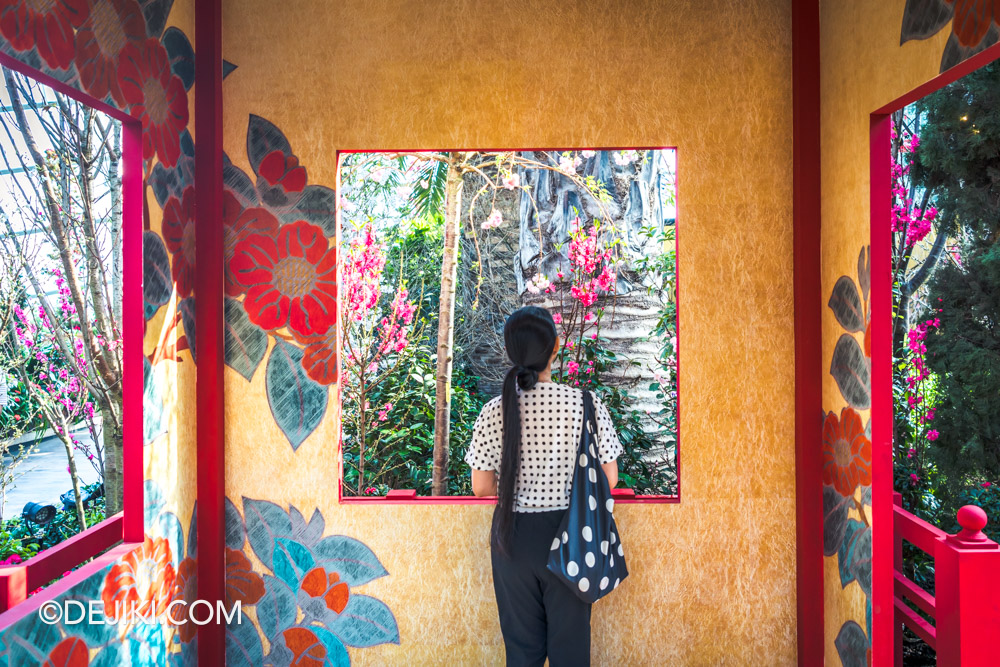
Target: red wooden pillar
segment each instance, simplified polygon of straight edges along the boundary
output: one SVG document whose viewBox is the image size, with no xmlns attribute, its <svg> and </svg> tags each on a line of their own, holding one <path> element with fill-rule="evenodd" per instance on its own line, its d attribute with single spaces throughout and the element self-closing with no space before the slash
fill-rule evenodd
<svg viewBox="0 0 1000 667">
<path fill-rule="evenodd" d="M 990 540 L 981 531 L 988 521 L 985 512 L 979 507 L 968 505 L 960 509 L 957 516 L 962 529 L 957 535 L 939 538 L 935 551 L 936 627 L 938 664 L 946 666 L 976 667 L 1000 665 L 1000 545 Z"/>
</svg>

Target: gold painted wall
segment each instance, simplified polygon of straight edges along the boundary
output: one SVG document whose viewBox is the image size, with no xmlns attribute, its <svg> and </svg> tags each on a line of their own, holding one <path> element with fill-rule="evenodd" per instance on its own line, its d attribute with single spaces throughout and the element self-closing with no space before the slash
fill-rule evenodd
<svg viewBox="0 0 1000 667">
<path fill-rule="evenodd" d="M 618 518 L 629 552 L 631 576 L 620 591 L 595 607 L 593 647 L 594 664 L 794 664 L 796 653 L 792 277 L 790 3 L 659 0 L 627 2 L 426 2 L 230 0 L 224 4 L 224 57 L 239 67 L 224 81 L 224 148 L 235 165 L 252 174 L 245 147 L 249 114 L 262 116 L 283 130 L 313 184 L 335 185 L 337 149 L 657 145 L 678 146 L 682 484 L 681 504 L 620 506 Z M 390 574 L 363 587 L 391 608 L 399 624 L 402 645 L 350 650 L 356 665 L 501 664 L 503 653 L 492 587 L 487 543 L 490 509 L 476 506 L 365 506 L 336 504 L 338 411 L 333 391 L 322 425 L 294 451 L 270 415 L 262 363 L 250 382 L 226 368 L 226 495 L 239 508 L 241 496 L 298 508 L 308 518 L 317 507 L 326 521 L 326 533 L 354 536 L 372 548 Z M 255 571 L 268 573 L 247 548 Z"/>
<path fill-rule="evenodd" d="M 840 275 L 855 277 L 859 251 L 869 244 L 870 222 L 869 181 L 869 125 L 870 113 L 938 75 L 943 50 L 951 31 L 950 24 L 935 36 L 923 41 L 912 41 L 900 46 L 900 35 L 906 1 L 868 2 L 861 0 L 821 0 L 821 106 L 823 357 L 823 408 L 838 415 L 846 404 L 829 369 L 835 345 L 843 330 L 825 303 Z M 825 645 L 827 665 L 842 664 L 834 641 L 845 622 L 853 619 L 864 629 L 866 596 L 856 580 L 842 588 L 836 555 L 824 559 Z M 851 518 L 861 518 L 857 511 L 851 509 Z M 861 413 L 865 423 L 870 416 L 867 410 Z M 864 334 L 855 334 L 860 345 Z"/>
</svg>

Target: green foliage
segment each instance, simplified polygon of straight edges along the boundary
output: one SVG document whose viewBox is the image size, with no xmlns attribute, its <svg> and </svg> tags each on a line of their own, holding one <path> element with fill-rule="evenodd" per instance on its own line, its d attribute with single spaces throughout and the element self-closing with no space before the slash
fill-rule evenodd
<svg viewBox="0 0 1000 667">
<path fill-rule="evenodd" d="M 0 560 L 4 560 L 15 554 L 24 560 L 81 532 L 75 508 L 68 511 L 58 510 L 54 518 L 48 524 L 41 526 L 25 521 L 20 515 L 4 521 L 0 530 Z M 86 505 L 84 513 L 88 528 L 104 520 L 106 516 L 104 497 L 101 497 Z M 99 484 L 81 486 L 81 494 L 86 495 L 94 490 Z"/>
</svg>

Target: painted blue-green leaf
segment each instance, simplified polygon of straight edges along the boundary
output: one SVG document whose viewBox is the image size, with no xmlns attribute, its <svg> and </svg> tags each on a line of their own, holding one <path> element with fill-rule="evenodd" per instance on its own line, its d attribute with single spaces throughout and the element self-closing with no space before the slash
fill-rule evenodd
<svg viewBox="0 0 1000 667">
<path fill-rule="evenodd" d="M 847 526 L 848 510 L 853 504 L 853 497 L 846 497 L 842 495 L 831 485 L 823 485 L 824 537 L 824 555 L 829 557 L 835 555 L 839 550 L 843 542 L 845 531 Z"/>
<path fill-rule="evenodd" d="M 335 191 L 325 186 L 309 185 L 303 191 L 301 197 L 292 209 L 281 216 L 282 221 L 287 223 L 299 220 L 304 220 L 320 227 L 328 238 L 334 238 L 336 233 L 336 196 Z"/>
<path fill-rule="evenodd" d="M 247 174 L 241 169 L 226 160 L 223 169 L 223 180 L 225 189 L 236 197 L 244 208 L 253 207 L 259 204 L 255 187 L 253 182 Z"/>
<path fill-rule="evenodd" d="M 255 607 L 258 620 L 262 631 L 271 643 L 281 632 L 295 624 L 297 612 L 296 593 L 280 579 L 265 574 L 264 578 L 265 594 Z"/>
<path fill-rule="evenodd" d="M 148 359 L 144 357 L 143 372 L 144 380 L 143 403 L 143 438 L 144 444 L 150 444 L 158 437 L 167 432 L 167 416 L 163 399 L 163 395 L 158 376 Z"/>
<path fill-rule="evenodd" d="M 841 628 L 834 642 L 843 667 L 867 667 L 867 659 L 868 639 L 860 625 L 853 621 L 847 621 Z"/>
<path fill-rule="evenodd" d="M 195 500 L 192 510 L 192 514 L 190 519 L 187 549 L 187 555 L 192 558 L 197 558 L 197 500 Z"/>
<path fill-rule="evenodd" d="M 226 529 L 225 542 L 227 547 L 236 550 L 242 550 L 246 537 L 246 533 L 243 518 L 233 502 L 227 496 L 225 499 L 225 531 Z"/>
<path fill-rule="evenodd" d="M 255 554 L 265 567 L 273 571 L 273 561 L 277 538 L 286 538 L 291 536 L 291 523 L 286 511 L 274 503 L 268 501 L 248 499 L 244 497 L 243 502 L 247 538 Z"/>
<path fill-rule="evenodd" d="M 126 649 L 126 645 L 119 642 L 113 642 L 104 646 L 89 663 L 89 667 L 118 667 L 124 664 L 128 664 L 129 658 Z M 113 628 L 109 623 L 106 627 Z"/>
<path fill-rule="evenodd" d="M 184 331 L 192 357 L 193 361 L 197 362 L 196 345 L 196 324 L 195 297 L 191 296 L 181 300 L 178 305 L 178 309 L 181 314 Z"/>
<path fill-rule="evenodd" d="M 352 594 L 345 609 L 330 622 L 328 626 L 348 647 L 365 648 L 387 643 L 400 644 L 400 638 L 396 620 L 390 609 L 381 601 L 369 596 Z"/>
<path fill-rule="evenodd" d="M 172 512 L 169 511 L 161 513 L 158 522 L 160 534 L 169 541 L 172 560 L 175 570 L 179 565 L 180 561 L 184 558 L 185 545 L 183 531 L 181 524 L 177 516 Z"/>
<path fill-rule="evenodd" d="M 277 538 L 273 559 L 275 575 L 287 584 L 292 590 L 297 590 L 304 575 L 315 566 L 315 560 L 307 548 L 292 539 L 284 538 Z"/>
<path fill-rule="evenodd" d="M 263 649 L 261 639 L 255 625 L 245 614 L 241 619 L 234 617 L 233 622 L 227 623 L 226 634 L 226 664 L 253 667 L 263 664 Z M 237 623 L 237 619 L 242 621 Z"/>
<path fill-rule="evenodd" d="M 143 231 L 143 299 L 145 304 L 153 308 L 153 313 L 168 301 L 171 295 L 173 286 L 167 249 L 161 237 L 153 231 Z"/>
<path fill-rule="evenodd" d="M 329 571 L 337 572 L 342 580 L 346 582 L 353 588 L 389 574 L 371 549 L 358 540 L 345 536 L 328 536 L 319 541 L 313 550 L 317 565 Z"/>
<path fill-rule="evenodd" d="M 159 38 L 162 35 L 174 0 L 141 0 L 140 4 L 146 21 L 147 37 Z"/>
<path fill-rule="evenodd" d="M 226 60 L 223 60 L 223 80 L 236 70 L 238 66 Z"/>
<path fill-rule="evenodd" d="M 167 647 L 163 625 L 150 623 L 136 623 L 128 633 L 126 639 L 132 665 L 164 665 L 167 661 Z"/>
<path fill-rule="evenodd" d="M 47 658 L 49 653 L 61 639 L 57 626 L 40 622 L 37 617 L 33 616 L 25 619 L 6 630 L 5 634 L 16 637 L 17 641 L 10 642 L 8 655 L 10 665 L 31 665 L 40 664 Z"/>
<path fill-rule="evenodd" d="M 871 529 L 863 523 L 855 519 L 848 519 L 843 541 L 838 552 L 838 566 L 842 588 L 852 581 L 857 581 L 867 596 L 871 594 Z"/>
<path fill-rule="evenodd" d="M 911 40 L 921 40 L 926 39 L 936 34 L 953 19 L 954 8 L 944 0 L 907 0 L 903 15 L 900 38 L 900 46 Z"/>
<path fill-rule="evenodd" d="M 163 34 L 161 41 L 167 52 L 172 72 L 180 78 L 186 90 L 190 90 L 194 83 L 195 77 L 195 53 L 187 36 L 179 29 L 175 27 L 169 27 Z"/>
<path fill-rule="evenodd" d="M 830 372 L 836 381 L 842 395 L 849 405 L 858 409 L 868 409 L 871 404 L 871 380 L 870 363 L 857 341 L 851 334 L 842 334 L 835 347 L 831 362 Z"/>
<path fill-rule="evenodd" d="M 267 155 L 274 151 L 279 151 L 286 155 L 293 155 L 291 146 L 284 134 L 277 126 L 262 117 L 250 114 L 247 136 L 247 155 L 254 173 L 258 175 L 260 164 Z"/>
<path fill-rule="evenodd" d="M 849 276 L 843 275 L 837 281 L 832 291 L 828 306 L 833 312 L 839 324 L 846 330 L 850 332 L 859 332 L 864 331 L 865 326 L 864 307 L 855 282 Z"/>
<path fill-rule="evenodd" d="M 158 484 L 153 479 L 146 479 L 144 483 L 144 522 L 147 532 L 151 530 L 155 525 L 160 514 L 164 509 L 166 504 L 161 490 Z"/>
<path fill-rule="evenodd" d="M 294 450 L 319 426 L 325 413 L 328 400 L 328 388 L 310 379 L 301 365 L 304 351 L 278 338 L 268 358 L 265 374 L 265 384 L 269 405 L 274 419 Z"/>
<path fill-rule="evenodd" d="M 224 303 L 225 333 L 224 337 L 225 349 L 225 363 L 243 376 L 249 382 L 267 352 L 268 337 L 264 330 L 250 321 L 245 310 L 239 301 L 226 297 Z"/>
<path fill-rule="evenodd" d="M 307 524 L 302 514 L 294 506 L 290 506 L 289 513 L 292 524 L 292 532 L 294 539 L 307 547 L 311 549 L 322 537 L 323 532 L 325 528 L 325 521 L 318 509 L 315 509 L 312 516 Z"/>
<path fill-rule="evenodd" d="M 335 635 L 321 627 L 317 626 L 313 626 L 309 628 L 321 642 L 326 650 L 326 656 L 324 660 L 324 667 L 350 667 L 350 658 L 347 650 L 343 643 Z"/>
<path fill-rule="evenodd" d="M 174 167 L 165 167 L 161 162 L 154 165 L 147 182 L 151 188 L 156 199 L 161 208 L 165 206 L 167 200 L 172 196 L 181 199 L 185 189 L 193 183 L 194 177 L 194 162 L 193 158 L 182 153 Z M 185 144 L 182 134 L 181 146 L 183 151 Z"/>
</svg>

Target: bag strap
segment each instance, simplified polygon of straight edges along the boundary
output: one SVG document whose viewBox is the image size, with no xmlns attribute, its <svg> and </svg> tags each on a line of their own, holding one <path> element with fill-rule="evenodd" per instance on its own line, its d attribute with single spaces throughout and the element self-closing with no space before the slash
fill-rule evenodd
<svg viewBox="0 0 1000 667">
<path fill-rule="evenodd" d="M 592 392 L 585 390 L 583 392 L 583 403 L 584 417 L 582 427 L 578 454 L 586 453 L 586 440 L 585 435 L 588 423 L 590 424 L 595 448 L 598 447 L 597 435 L 598 431 L 596 416 L 596 411 Z"/>
</svg>

